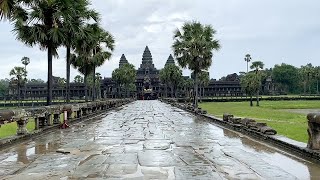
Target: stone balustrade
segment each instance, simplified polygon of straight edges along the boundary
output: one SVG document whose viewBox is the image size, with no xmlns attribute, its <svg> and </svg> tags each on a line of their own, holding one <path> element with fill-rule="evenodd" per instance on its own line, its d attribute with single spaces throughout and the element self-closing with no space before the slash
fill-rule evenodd
<svg viewBox="0 0 320 180">
<path fill-rule="evenodd" d="M 232 126 L 235 126 L 239 128 L 244 128 L 248 130 L 253 131 L 260 133 L 262 133 L 268 135 L 273 135 L 277 134 L 277 131 L 270 127 L 265 123 L 257 122 L 256 121 L 252 119 L 235 117 L 231 114 L 223 114 L 223 118 L 222 120 L 223 122 Z M 189 104 L 181 103 L 177 103 L 179 102 L 175 99 L 171 99 L 167 98 L 169 99 L 161 99 L 161 101 L 177 107 L 181 109 L 183 109 L 196 114 L 203 115 L 207 114 L 207 111 L 203 110 L 200 108 L 194 108 L 192 104 L 188 103 Z"/>
<path fill-rule="evenodd" d="M 103 112 L 109 109 L 123 105 L 133 101 L 132 99 L 112 99 L 110 100 L 81 103 L 69 104 L 57 105 L 29 108 L 17 110 L 0 110 L 0 125 L 5 123 L 16 122 L 18 127 L 17 131 L 17 135 L 23 135 L 28 133 L 26 127 L 29 119 L 33 117 L 35 124 L 35 130 L 38 130 L 42 128 L 54 125 L 57 125 L 61 123 L 63 117 L 61 116 L 66 110 L 68 120 L 72 120 L 77 119 L 84 118 L 88 116 Z"/>
<path fill-rule="evenodd" d="M 190 103 L 186 104 L 184 103 L 178 103 L 180 102 L 176 99 L 170 98 L 163 98 L 165 99 L 161 99 L 160 101 L 164 102 L 173 106 L 175 106 L 182 109 L 185 109 L 192 112 L 196 114 L 207 114 L 207 111 L 206 110 L 202 110 L 200 107 L 196 108 Z"/>
<path fill-rule="evenodd" d="M 223 121 L 232 125 L 237 125 L 243 128 L 244 128 L 258 132 L 260 132 L 267 135 L 273 135 L 277 134 L 277 131 L 267 125 L 267 123 L 257 122 L 253 119 L 245 118 L 234 117 L 234 115 L 230 114 L 223 114 Z"/>
</svg>

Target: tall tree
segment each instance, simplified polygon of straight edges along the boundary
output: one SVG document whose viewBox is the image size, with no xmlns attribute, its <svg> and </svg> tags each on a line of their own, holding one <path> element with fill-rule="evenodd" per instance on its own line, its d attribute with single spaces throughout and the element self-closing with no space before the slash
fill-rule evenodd
<svg viewBox="0 0 320 180">
<path fill-rule="evenodd" d="M 26 68 L 28 64 L 29 66 L 30 60 L 28 57 L 23 57 L 21 60 L 21 61 L 25 68 L 24 71 L 25 72 L 24 79 L 25 84 L 24 82 L 25 85 L 24 90 L 25 90 L 24 93 L 24 100 L 26 98 L 26 94 L 27 88 L 26 90 L 27 76 L 27 68 Z"/>
<path fill-rule="evenodd" d="M 86 97 L 86 101 L 88 101 L 88 97 L 87 76 L 92 73 L 93 79 L 93 84 L 95 84 L 95 69 L 103 64 L 107 60 L 111 59 L 112 52 L 114 49 L 114 39 L 112 35 L 108 32 L 104 30 L 96 23 L 93 24 L 88 24 L 84 27 L 85 37 L 87 38 L 82 38 L 76 39 L 75 46 L 75 54 L 72 55 L 71 62 L 72 65 L 79 70 L 80 73 L 84 74 L 84 81 L 86 86 L 85 91 Z M 92 100 L 95 100 L 95 93 L 93 92 Z"/>
<path fill-rule="evenodd" d="M 194 89 L 195 93 L 195 99 L 194 104 L 195 108 L 198 108 L 198 75 L 201 71 L 206 70 L 212 65 L 213 50 L 220 50 L 220 45 L 219 41 L 215 39 L 216 31 L 209 25 L 203 25 L 198 22 L 192 22 L 190 23 L 185 23 L 180 31 L 178 28 L 174 34 L 174 41 L 173 46 L 174 54 L 177 60 L 179 65 L 183 68 L 189 68 L 194 73 L 195 77 Z"/>
<path fill-rule="evenodd" d="M 66 34 L 66 38 L 64 42 L 63 43 L 66 48 L 66 100 L 68 104 L 70 101 L 70 70 L 71 60 L 70 62 L 71 54 L 71 50 L 75 48 L 75 40 L 81 38 L 85 38 L 84 32 L 82 31 L 83 29 L 83 25 L 88 21 L 93 20 L 96 22 L 100 21 L 99 20 L 99 14 L 93 10 L 88 9 L 89 4 L 89 0 L 74 0 L 72 13 L 70 13 L 71 18 L 69 18 L 63 23 L 64 29 L 64 33 Z"/>
<path fill-rule="evenodd" d="M 258 85 L 259 83 L 259 86 L 256 91 L 257 105 L 258 107 L 259 105 L 259 94 L 261 83 L 261 76 L 260 69 L 261 71 L 264 67 L 264 63 L 261 61 L 256 61 L 251 63 L 253 64 L 249 67 L 254 70 L 255 74 L 255 80 Z"/>
<path fill-rule="evenodd" d="M 58 56 L 57 49 L 66 39 L 66 35 L 64 32 L 63 22 L 68 20 L 71 16 L 73 8 L 73 1 L 69 0 L 59 0 L 41 1 L 37 1 L 33 0 L 32 3 L 29 3 L 27 8 L 22 11 L 21 15 L 15 17 L 15 26 L 14 30 L 17 35 L 17 39 L 23 42 L 27 45 L 32 46 L 39 45 L 41 50 L 47 50 L 48 60 L 48 77 L 47 92 L 48 90 L 47 99 L 47 105 L 52 105 L 52 90 L 53 86 L 52 69 L 52 62 L 53 56 Z"/>
<path fill-rule="evenodd" d="M 20 102 L 21 98 L 20 95 L 21 95 L 20 91 L 21 85 L 22 85 L 24 81 L 23 76 L 25 75 L 25 71 L 23 67 L 15 67 L 10 71 L 9 75 L 14 77 L 14 81 L 17 86 L 18 96 L 18 103 L 19 103 L 18 105 L 20 106 Z"/>
<path fill-rule="evenodd" d="M 248 72 L 248 68 L 249 70 L 248 65 L 249 63 L 252 59 L 250 54 L 246 54 L 244 60 L 246 61 L 247 65 L 247 74 Z"/>
<path fill-rule="evenodd" d="M 299 73 L 298 68 L 288 64 L 283 63 L 279 65 L 275 65 L 273 69 L 272 70 L 272 78 L 274 82 L 277 86 L 278 90 L 279 90 L 291 93 L 298 93 L 299 91 L 299 87 L 297 82 L 299 82 Z"/>
<path fill-rule="evenodd" d="M 0 97 L 2 97 L 6 98 L 7 94 L 8 95 L 10 80 L 8 79 L 1 79 L 0 82 Z"/>
<path fill-rule="evenodd" d="M 110 60 L 112 53 L 114 49 L 115 43 L 114 37 L 107 31 L 103 30 L 101 27 L 93 25 L 93 37 L 94 35 L 93 42 L 93 62 L 92 60 L 93 68 L 93 79 L 94 85 L 96 82 L 96 67 L 103 65 L 106 60 Z M 96 97 L 96 92 L 94 88 L 93 94 L 93 98 L 92 100 L 94 101 Z"/>
</svg>

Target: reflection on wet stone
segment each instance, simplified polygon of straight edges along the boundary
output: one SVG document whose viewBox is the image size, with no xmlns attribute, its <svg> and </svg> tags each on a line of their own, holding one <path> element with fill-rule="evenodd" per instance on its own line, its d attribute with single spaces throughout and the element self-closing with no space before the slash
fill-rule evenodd
<svg viewBox="0 0 320 180">
<path fill-rule="evenodd" d="M 2 151 L 0 155 L 0 179 L 91 179 L 198 179 L 311 179 L 320 179 L 320 165 L 302 160 L 260 143 L 238 133 L 215 126 L 209 122 L 184 111 L 158 101 L 137 101 L 123 107 L 121 110 L 111 112 L 102 117 L 84 122 L 69 129 L 52 132 L 33 140 Z M 69 154 L 57 153 L 57 149 L 70 152 Z"/>
</svg>

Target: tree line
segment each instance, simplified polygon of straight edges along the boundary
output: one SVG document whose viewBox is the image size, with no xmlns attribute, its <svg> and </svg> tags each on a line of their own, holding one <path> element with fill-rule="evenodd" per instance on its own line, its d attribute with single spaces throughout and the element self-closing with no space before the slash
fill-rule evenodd
<svg viewBox="0 0 320 180">
<path fill-rule="evenodd" d="M 266 83 L 270 83 L 272 86 L 272 92 L 276 94 L 270 94 L 272 95 L 289 94 L 293 94 L 308 95 L 315 94 L 319 95 L 320 66 L 314 66 L 310 63 L 298 67 L 288 64 L 284 63 L 280 64 L 276 64 L 273 68 L 264 68 L 264 63 L 261 61 L 254 61 L 250 67 L 252 71 L 244 72 L 240 72 L 240 80 L 242 88 L 243 88 L 248 96 L 250 96 L 250 105 L 253 106 L 252 99 L 253 96 L 256 95 L 257 106 L 259 106 L 259 95 L 262 91 L 262 85 L 266 85 Z M 247 54 L 245 58 L 245 62 L 249 63 L 251 59 L 250 55 Z"/>
</svg>

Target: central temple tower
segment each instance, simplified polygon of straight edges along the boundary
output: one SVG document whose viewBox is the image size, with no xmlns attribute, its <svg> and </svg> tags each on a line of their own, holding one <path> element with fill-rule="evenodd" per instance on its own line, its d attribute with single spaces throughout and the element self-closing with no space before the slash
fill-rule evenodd
<svg viewBox="0 0 320 180">
<path fill-rule="evenodd" d="M 153 98 L 158 96 L 160 91 L 159 72 L 154 66 L 153 62 L 152 55 L 148 47 L 149 46 L 146 46 L 142 56 L 142 63 L 141 63 L 139 68 L 137 71 L 136 88 L 137 86 L 137 95 L 142 99 L 143 96 L 147 93 L 151 96 L 153 96 L 149 98 Z"/>
</svg>

